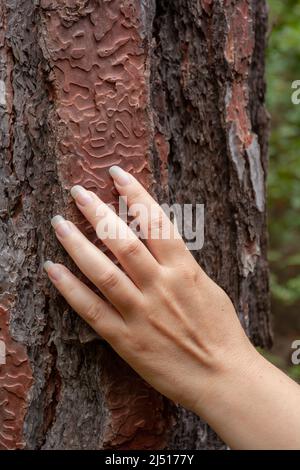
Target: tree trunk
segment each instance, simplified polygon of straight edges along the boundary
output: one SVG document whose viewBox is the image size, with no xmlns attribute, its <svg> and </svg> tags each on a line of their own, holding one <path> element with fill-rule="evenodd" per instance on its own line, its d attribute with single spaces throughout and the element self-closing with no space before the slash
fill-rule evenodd
<svg viewBox="0 0 300 470">
<path fill-rule="evenodd" d="M 50 216 L 60 213 L 73 220 L 94 241 L 94 235 L 71 201 L 69 190 L 72 185 L 81 184 L 94 191 L 108 203 L 116 200 L 107 168 L 117 163 L 133 173 L 162 202 L 205 203 L 205 245 L 195 256 L 203 267 L 231 296 L 246 332 L 257 346 L 270 346 L 268 283 L 266 251 L 265 180 L 267 168 L 267 120 L 264 108 L 264 55 L 267 18 L 265 1 L 252 0 L 0 0 L 0 117 L 1 177 L 0 338 L 6 346 L 6 365 L 0 365 L 0 449 L 215 449 L 225 447 L 213 432 L 193 414 L 172 404 L 146 384 L 70 310 L 42 272 L 45 259 L 63 262 L 76 271 L 55 239 L 50 226 Z"/>
</svg>

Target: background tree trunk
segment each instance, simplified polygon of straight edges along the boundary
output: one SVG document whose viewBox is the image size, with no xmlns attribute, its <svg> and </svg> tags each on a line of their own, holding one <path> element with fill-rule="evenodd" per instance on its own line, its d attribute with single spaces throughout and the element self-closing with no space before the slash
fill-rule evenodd
<svg viewBox="0 0 300 470">
<path fill-rule="evenodd" d="M 75 269 L 56 241 L 50 226 L 50 217 L 60 212 L 72 219 L 94 240 L 94 234 L 72 204 L 69 192 L 71 185 L 80 183 L 94 191 L 107 202 L 115 201 L 113 186 L 107 172 L 109 165 L 119 164 L 136 175 L 160 202 L 205 203 L 205 247 L 195 255 L 203 267 L 231 296 L 243 326 L 256 345 L 270 345 L 268 283 L 266 252 L 265 182 L 267 166 L 267 121 L 264 106 L 264 55 L 267 17 L 265 1 L 246 0 L 0 0 L 0 105 L 1 189 L 0 205 L 1 281 L 0 338 L 6 342 L 7 364 L 0 367 L 0 449 L 61 449 L 198 449 L 215 449 L 224 447 L 212 431 L 193 414 L 170 403 L 147 385 L 102 341 L 82 323 L 50 285 L 42 270 L 43 262 L 48 258 L 65 262 Z"/>
</svg>

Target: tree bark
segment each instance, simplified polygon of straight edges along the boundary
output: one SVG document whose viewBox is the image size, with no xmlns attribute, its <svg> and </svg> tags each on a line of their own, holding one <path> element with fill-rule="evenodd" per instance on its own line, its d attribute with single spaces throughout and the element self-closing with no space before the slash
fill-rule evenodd
<svg viewBox="0 0 300 470">
<path fill-rule="evenodd" d="M 208 426 L 191 413 L 171 403 L 146 384 L 100 339 L 71 311 L 43 274 L 43 263 L 47 258 L 63 262 L 77 272 L 56 241 L 50 226 L 50 216 L 60 213 L 73 220 L 97 244 L 91 228 L 82 218 L 71 201 L 69 190 L 74 184 L 81 184 L 94 191 L 108 203 L 117 201 L 107 169 L 115 163 L 135 174 L 160 202 L 205 203 L 205 245 L 195 256 L 203 267 L 231 296 L 243 326 L 255 345 L 270 346 L 265 190 L 267 166 L 267 117 L 264 107 L 264 57 L 267 16 L 265 1 L 251 0 L 0 0 L 0 146 L 1 150 L 0 263 L 0 339 L 6 344 L 6 365 L 0 365 L 0 449 L 216 449 L 226 447 Z"/>
</svg>

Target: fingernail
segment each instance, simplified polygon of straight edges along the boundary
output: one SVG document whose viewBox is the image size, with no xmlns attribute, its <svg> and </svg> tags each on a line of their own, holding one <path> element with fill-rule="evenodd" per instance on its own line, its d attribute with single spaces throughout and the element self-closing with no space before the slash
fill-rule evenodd
<svg viewBox="0 0 300 470">
<path fill-rule="evenodd" d="M 92 196 L 81 186 L 79 185 L 77 185 L 72 187 L 70 192 L 71 192 L 72 197 L 76 200 L 76 202 L 83 206 L 84 206 L 92 202 L 93 200 Z"/>
<path fill-rule="evenodd" d="M 130 175 L 121 168 L 117 166 L 112 166 L 109 170 L 109 172 L 111 176 L 118 185 L 124 186 L 130 183 Z"/>
<path fill-rule="evenodd" d="M 54 264 L 53 262 L 48 260 L 44 264 L 44 268 L 47 273 L 49 277 L 55 281 L 57 281 L 60 279 L 61 275 L 61 270 L 59 266 Z"/>
<path fill-rule="evenodd" d="M 58 215 L 54 217 L 53 217 L 51 221 L 51 223 L 56 232 L 60 237 L 64 237 L 70 234 L 71 232 L 71 226 L 68 221 L 65 220 L 62 216 Z"/>
</svg>

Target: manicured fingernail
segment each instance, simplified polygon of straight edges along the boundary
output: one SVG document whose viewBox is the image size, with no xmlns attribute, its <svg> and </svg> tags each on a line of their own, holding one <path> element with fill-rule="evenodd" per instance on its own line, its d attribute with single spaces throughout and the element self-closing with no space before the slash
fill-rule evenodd
<svg viewBox="0 0 300 470">
<path fill-rule="evenodd" d="M 131 179 L 130 180 L 130 175 L 121 168 L 117 166 L 114 166 L 109 169 L 109 173 L 116 183 L 122 186 L 124 186 L 130 183 Z"/>
<path fill-rule="evenodd" d="M 81 186 L 77 185 L 72 187 L 70 192 L 71 192 L 72 197 L 75 199 L 78 204 L 84 206 L 92 202 L 93 200 L 92 196 Z"/>
<path fill-rule="evenodd" d="M 60 279 L 61 275 L 61 270 L 59 266 L 48 260 L 44 264 L 44 268 L 47 273 L 49 277 L 55 281 L 57 281 Z"/>
<path fill-rule="evenodd" d="M 65 220 L 62 216 L 58 215 L 54 217 L 53 217 L 51 221 L 51 223 L 56 232 L 60 237 L 64 237 L 69 235 L 71 232 L 71 226 L 68 221 Z"/>
</svg>

